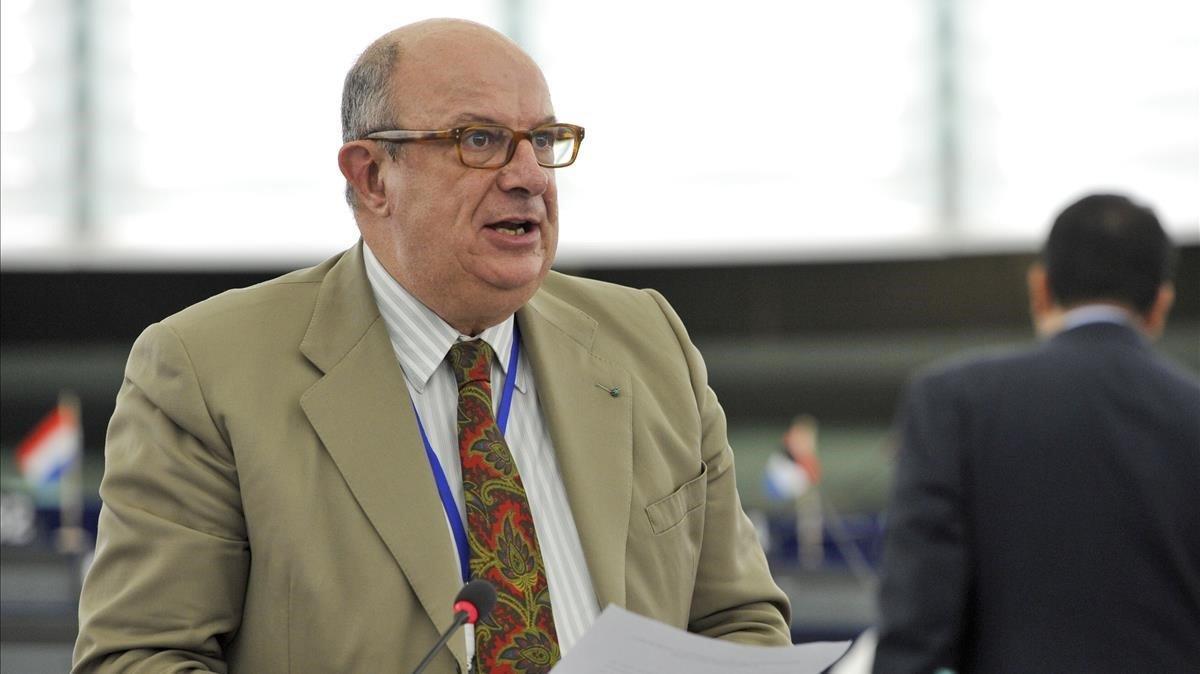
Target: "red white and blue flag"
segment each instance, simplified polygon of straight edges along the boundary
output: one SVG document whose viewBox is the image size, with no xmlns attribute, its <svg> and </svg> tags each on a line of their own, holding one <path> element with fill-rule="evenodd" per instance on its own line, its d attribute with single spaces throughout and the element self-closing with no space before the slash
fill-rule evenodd
<svg viewBox="0 0 1200 674">
<path fill-rule="evenodd" d="M 58 482 L 65 471 L 79 458 L 82 448 L 82 433 L 78 414 L 74 406 L 61 403 L 42 420 L 17 448 L 16 455 L 18 466 L 27 481 L 36 486 L 49 485 Z"/>
</svg>

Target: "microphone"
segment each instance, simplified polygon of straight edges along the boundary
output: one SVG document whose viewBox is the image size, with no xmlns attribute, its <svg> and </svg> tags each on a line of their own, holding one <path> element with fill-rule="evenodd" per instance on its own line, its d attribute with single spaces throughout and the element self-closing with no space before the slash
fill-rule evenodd
<svg viewBox="0 0 1200 674">
<path fill-rule="evenodd" d="M 453 606 L 454 612 L 454 619 L 449 627 L 429 651 L 412 674 L 419 674 L 424 670 L 456 630 L 465 623 L 472 626 L 489 615 L 496 602 L 496 592 L 494 586 L 486 580 L 476 579 L 465 584 L 456 595 Z"/>
</svg>

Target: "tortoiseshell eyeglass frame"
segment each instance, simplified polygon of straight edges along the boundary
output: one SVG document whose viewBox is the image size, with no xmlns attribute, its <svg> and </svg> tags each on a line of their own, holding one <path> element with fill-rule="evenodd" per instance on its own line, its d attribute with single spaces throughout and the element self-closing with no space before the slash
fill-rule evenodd
<svg viewBox="0 0 1200 674">
<path fill-rule="evenodd" d="M 564 162 L 556 163 L 545 163 L 538 159 L 539 165 L 546 168 L 561 168 L 571 165 L 577 157 L 585 132 L 583 127 L 571 124 L 559 123 L 550 123 L 525 131 L 515 130 L 501 125 L 487 124 L 479 124 L 443 130 L 405 130 L 401 129 L 381 130 L 366 134 L 363 139 L 397 143 L 445 140 L 454 140 L 459 160 L 463 165 L 473 168 L 482 168 L 497 169 L 507 165 L 511 160 L 521 140 L 529 140 L 532 145 L 534 134 L 549 129 L 564 129 L 570 132 L 573 145 L 570 158 Z M 470 163 L 464 159 L 461 141 L 468 131 L 477 130 L 503 130 L 511 134 L 513 140 L 509 144 L 503 162 L 493 165 L 482 165 Z"/>
</svg>

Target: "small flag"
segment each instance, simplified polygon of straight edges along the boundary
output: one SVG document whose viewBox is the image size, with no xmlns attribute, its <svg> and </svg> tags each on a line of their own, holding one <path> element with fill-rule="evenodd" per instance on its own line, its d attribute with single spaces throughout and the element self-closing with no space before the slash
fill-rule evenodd
<svg viewBox="0 0 1200 674">
<path fill-rule="evenodd" d="M 45 486 L 58 482 L 64 473 L 81 454 L 82 446 L 82 433 L 76 406 L 60 402 L 54 410 L 44 418 L 39 423 L 17 448 L 16 456 L 19 469 L 28 482 L 36 486 Z"/>
</svg>

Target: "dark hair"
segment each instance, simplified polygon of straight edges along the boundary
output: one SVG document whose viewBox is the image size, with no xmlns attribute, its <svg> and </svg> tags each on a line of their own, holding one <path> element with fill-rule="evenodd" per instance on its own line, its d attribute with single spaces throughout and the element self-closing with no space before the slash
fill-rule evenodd
<svg viewBox="0 0 1200 674">
<path fill-rule="evenodd" d="M 1095 194 L 1084 197 L 1065 208 L 1056 218 L 1042 252 L 1042 261 L 1046 268 L 1050 290 L 1056 302 L 1065 308 L 1089 301 L 1106 300 L 1127 304 L 1143 315 L 1152 307 L 1161 284 L 1171 278 L 1174 252 L 1172 245 L 1153 210 L 1122 195 L 1112 194 Z"/>
</svg>

